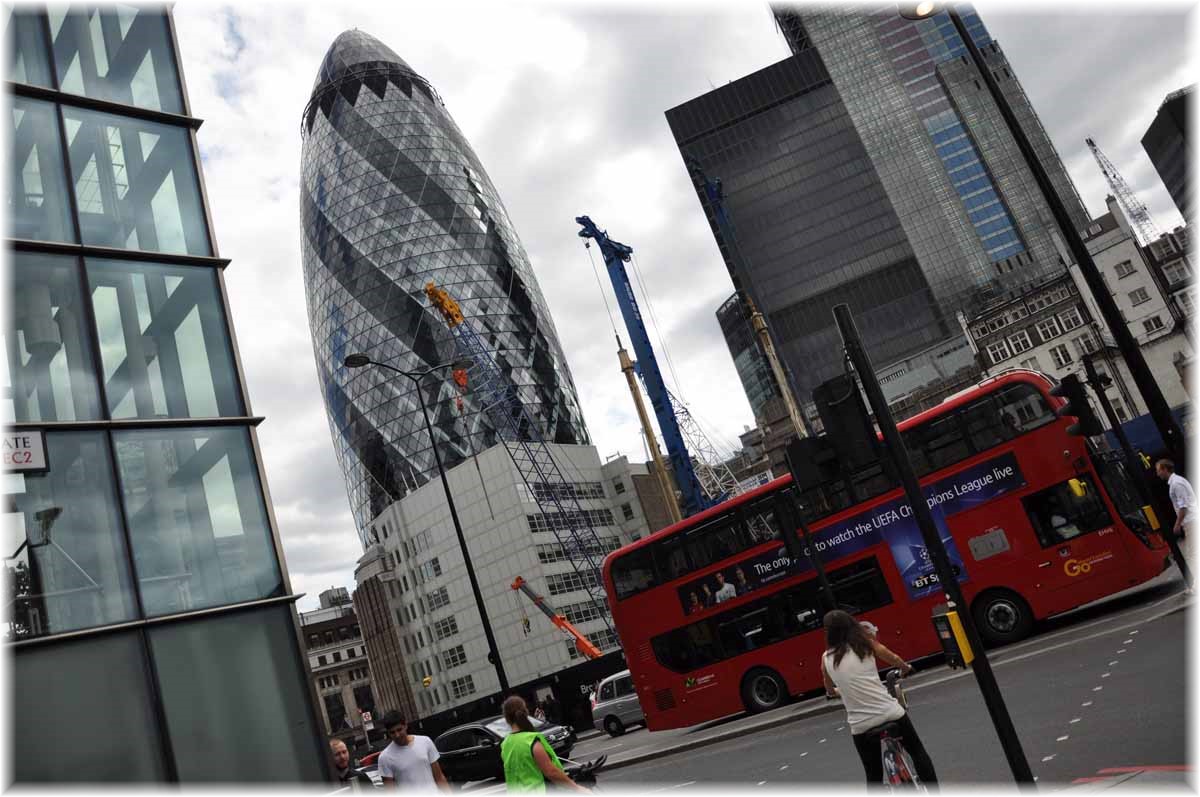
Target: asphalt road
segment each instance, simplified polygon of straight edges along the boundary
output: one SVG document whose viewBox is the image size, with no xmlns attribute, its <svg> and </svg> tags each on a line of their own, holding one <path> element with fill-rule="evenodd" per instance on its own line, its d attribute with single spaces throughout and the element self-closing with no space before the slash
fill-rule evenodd
<svg viewBox="0 0 1200 797">
<path fill-rule="evenodd" d="M 1067 783 L 1112 767 L 1179 765 L 1186 763 L 1186 612 L 1180 612 L 1125 628 L 1102 629 L 1018 655 L 994 668 L 1027 758 L 1040 784 Z M 789 783 L 861 783 L 861 767 L 840 711 L 727 741 L 602 773 L 602 783 L 615 785 L 658 784 L 667 788 L 730 783 L 768 786 Z M 1010 771 L 973 677 L 967 673 L 949 677 L 943 672 L 941 677 L 909 688 L 910 712 L 943 783 L 955 785 L 1012 783 Z"/>
</svg>

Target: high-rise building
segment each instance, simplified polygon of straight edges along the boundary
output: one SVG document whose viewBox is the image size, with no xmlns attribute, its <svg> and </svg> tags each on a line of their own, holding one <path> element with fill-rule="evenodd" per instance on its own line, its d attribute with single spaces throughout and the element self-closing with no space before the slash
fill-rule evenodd
<svg viewBox="0 0 1200 797">
<path fill-rule="evenodd" d="M 589 441 L 575 389 L 548 310 L 527 257 L 490 178 L 433 87 L 387 47 L 364 32 L 353 30 L 338 35 L 322 62 L 302 122 L 301 227 L 307 302 L 316 361 L 336 451 L 361 536 L 368 521 L 436 474 L 429 435 L 424 426 L 418 397 L 410 381 L 373 366 L 352 371 L 341 364 L 348 353 L 365 353 L 374 360 L 407 371 L 422 370 L 453 358 L 453 347 L 440 316 L 428 307 L 423 290 L 428 281 L 448 290 L 493 350 L 497 362 L 549 442 L 581 444 Z M 447 377 L 426 379 L 427 401 L 443 462 L 448 468 L 497 442 L 493 424 L 469 394 L 461 402 Z"/>
<path fill-rule="evenodd" d="M 736 292 L 716 310 L 716 316 L 755 419 L 761 420 L 767 403 L 773 398 L 782 396 L 769 362 L 755 333 L 747 306 L 742 296 Z"/>
<path fill-rule="evenodd" d="M 713 229 L 739 289 L 747 291 L 764 314 L 793 384 L 811 419 L 811 389 L 841 371 L 841 345 L 831 313 L 835 303 L 848 303 L 859 324 L 889 400 L 903 412 L 930 405 L 979 374 L 956 314 L 965 306 L 998 288 L 1036 281 L 1063 268 L 1048 210 L 946 13 L 918 22 L 903 20 L 893 8 L 850 13 L 814 7 L 795 10 L 776 8 L 776 19 L 794 56 L 666 112 L 682 155 L 696 159 L 707 174 L 722 179 L 742 258 L 733 258 L 715 225 Z M 1080 230 L 1089 217 L 1003 54 L 972 11 L 963 16 Z"/>
<path fill-rule="evenodd" d="M 184 87 L 172 16 L 160 6 L 74 6 L 46 10 L 23 5 L 8 16 L 9 229 L 4 383 L 6 547 L 7 590 L 1 627 L 14 672 L 8 701 L 15 730 L 8 753 L 15 782 L 179 782 L 321 781 L 327 776 L 326 751 L 305 674 L 292 595 L 265 483 L 255 425 L 224 298 L 223 269 L 231 264 L 218 253 L 201 176 L 193 116 Z"/>
<path fill-rule="evenodd" d="M 320 593 L 320 608 L 300 615 L 303 636 L 306 644 L 309 676 L 318 697 L 325 733 L 344 740 L 351 750 L 361 741 L 365 742 L 369 731 L 364 728 L 363 713 L 375 714 L 376 708 L 366 643 L 347 588 L 335 587 Z M 383 731 L 376 725 L 374 737 L 382 737 Z"/>
<path fill-rule="evenodd" d="M 1160 106 L 1153 121 L 1142 138 L 1141 143 L 1180 213 L 1187 220 L 1191 221 L 1192 201 L 1190 183 L 1190 169 L 1189 114 L 1194 86 L 1187 86 L 1168 95 Z"/>
</svg>

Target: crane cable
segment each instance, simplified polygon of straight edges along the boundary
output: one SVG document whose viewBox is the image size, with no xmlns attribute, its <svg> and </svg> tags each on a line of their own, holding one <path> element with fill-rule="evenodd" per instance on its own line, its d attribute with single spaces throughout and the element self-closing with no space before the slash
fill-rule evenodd
<svg viewBox="0 0 1200 797">
<path fill-rule="evenodd" d="M 584 240 L 583 243 L 584 247 L 587 251 L 592 270 L 597 283 L 598 289 L 604 301 L 610 324 L 615 336 L 619 338 L 619 334 L 616 329 L 615 322 L 607 296 L 603 288 L 603 284 L 599 277 L 598 271 L 591 248 L 590 241 Z"/>
<path fill-rule="evenodd" d="M 672 380 L 677 389 L 677 395 L 683 391 L 683 387 L 674 367 L 670 352 L 665 343 L 662 333 L 662 328 L 653 307 L 650 295 L 642 278 L 640 269 L 637 264 L 637 257 L 631 253 L 631 261 L 635 277 L 645 301 L 650 318 L 654 325 L 659 341 L 660 349 L 665 357 Z"/>
</svg>

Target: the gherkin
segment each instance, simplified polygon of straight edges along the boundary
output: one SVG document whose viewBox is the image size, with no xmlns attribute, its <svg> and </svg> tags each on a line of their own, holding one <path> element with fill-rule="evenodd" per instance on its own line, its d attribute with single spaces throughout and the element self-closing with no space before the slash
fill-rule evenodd
<svg viewBox="0 0 1200 797">
<path fill-rule="evenodd" d="M 418 371 L 453 358 L 452 344 L 440 318 L 428 308 L 422 288 L 431 280 L 449 291 L 487 342 L 548 441 L 581 444 L 589 442 L 573 383 L 544 298 L 494 185 L 433 87 L 385 45 L 357 29 L 339 35 L 324 58 L 302 119 L 301 229 L 307 305 L 318 374 L 323 390 L 335 448 L 361 538 L 367 543 L 367 522 L 392 502 L 437 474 L 418 399 L 410 381 L 378 367 L 347 369 L 342 363 L 347 354 L 358 352 L 405 371 Z M 469 396 L 462 403 L 450 380 L 431 377 L 423 382 L 440 453 L 447 468 L 496 442 L 494 427 Z"/>
</svg>

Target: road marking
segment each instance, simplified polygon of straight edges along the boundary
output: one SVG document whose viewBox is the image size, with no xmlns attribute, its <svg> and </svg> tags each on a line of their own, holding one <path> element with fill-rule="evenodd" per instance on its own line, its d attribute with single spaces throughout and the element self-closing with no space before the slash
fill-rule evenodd
<svg viewBox="0 0 1200 797">
<path fill-rule="evenodd" d="M 1102 691 L 1103 687 L 1104 686 L 1095 686 L 1092 691 L 1095 692 Z"/>
<path fill-rule="evenodd" d="M 682 783 L 677 784 L 667 787 L 663 787 L 646 793 L 653 793 L 680 788 L 695 784 L 697 781 L 690 781 Z"/>
<path fill-rule="evenodd" d="M 823 738 L 819 740 L 819 743 L 824 743 L 828 740 L 825 738 Z"/>
<path fill-rule="evenodd" d="M 1065 741 L 1069 739 L 1069 735 L 1064 735 L 1057 738 L 1056 741 L 1060 742 Z"/>
<path fill-rule="evenodd" d="M 1132 644 L 1133 640 L 1131 639 L 1125 639 L 1122 644 L 1129 645 L 1127 644 Z"/>
<path fill-rule="evenodd" d="M 788 769 L 790 765 L 784 764 L 786 765 L 782 765 L 779 769 L 779 771 L 783 771 Z"/>
<path fill-rule="evenodd" d="M 804 757 L 808 755 L 808 752 L 802 752 L 800 757 Z"/>
<path fill-rule="evenodd" d="M 835 729 L 839 732 L 843 730 L 845 726 L 843 725 L 844 726 L 839 726 Z"/>
<path fill-rule="evenodd" d="M 1118 662 L 1119 661 L 1115 660 L 1110 662 L 1108 666 L 1114 666 L 1118 664 Z"/>
<path fill-rule="evenodd" d="M 1051 754 L 1042 758 L 1042 762 L 1047 762 L 1055 758 L 1055 754 Z"/>
<path fill-rule="evenodd" d="M 1088 701 L 1081 704 L 1084 707 L 1088 707 L 1092 705 L 1093 705 L 1093 701 Z"/>
<path fill-rule="evenodd" d="M 1122 648 L 1122 649 L 1117 650 L 1118 654 L 1122 654 L 1126 652 L 1126 649 Z"/>
<path fill-rule="evenodd" d="M 1106 678 L 1110 677 L 1111 673 L 1110 672 L 1106 672 L 1101 675 L 1101 678 Z"/>
<path fill-rule="evenodd" d="M 1138 634 L 1139 632 L 1139 630 L 1135 629 L 1130 632 L 1131 635 Z"/>
<path fill-rule="evenodd" d="M 1082 719 L 1077 717 L 1070 720 L 1069 724 L 1072 724 L 1077 723 L 1081 721 L 1081 720 Z"/>
<path fill-rule="evenodd" d="M 759 786 L 763 786 L 767 781 L 763 780 L 765 781 L 760 781 L 756 784 Z"/>
</svg>

